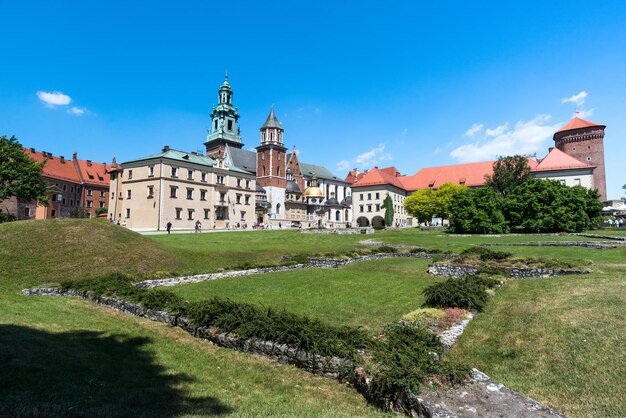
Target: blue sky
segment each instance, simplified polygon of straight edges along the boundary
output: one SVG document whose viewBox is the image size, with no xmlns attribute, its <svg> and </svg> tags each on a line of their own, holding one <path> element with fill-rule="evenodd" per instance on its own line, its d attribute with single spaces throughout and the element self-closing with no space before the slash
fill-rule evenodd
<svg viewBox="0 0 626 418">
<path fill-rule="evenodd" d="M 466 2 L 368 1 L 262 2 L 221 1 L 149 2 L 12 2 L 0 0 L 3 34 L 0 43 L 0 134 L 16 135 L 24 145 L 67 157 L 77 150 L 80 158 L 109 162 L 114 155 L 121 162 L 157 152 L 164 145 L 188 151 L 203 149 L 211 109 L 227 68 L 241 116 L 240 126 L 247 149 L 259 143 L 259 129 L 273 104 L 285 130 L 285 146 L 298 148 L 302 161 L 324 165 L 343 176 L 349 168 L 394 165 L 403 173 L 412 174 L 422 167 L 483 160 L 510 153 L 546 154 L 554 131 L 571 119 L 578 108 L 584 118 L 607 125 L 605 147 L 609 199 L 624 196 L 621 186 L 626 183 L 626 4 L 618 1 L 588 2 Z"/>
</svg>

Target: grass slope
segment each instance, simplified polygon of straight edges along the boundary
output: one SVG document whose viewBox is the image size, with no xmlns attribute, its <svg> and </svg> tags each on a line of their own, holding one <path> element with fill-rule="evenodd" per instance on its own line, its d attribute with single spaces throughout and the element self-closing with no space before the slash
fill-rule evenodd
<svg viewBox="0 0 626 418">
<path fill-rule="evenodd" d="M 287 310 L 319 318 L 330 323 L 363 327 L 370 332 L 379 332 L 383 325 L 398 321 L 402 315 L 420 307 L 423 301 L 422 291 L 426 286 L 442 280 L 426 274 L 428 260 L 404 258 L 354 263 L 340 269 L 308 269 L 204 282 L 169 288 L 188 300 L 202 300 L 216 296 L 273 307 L 280 307 Z"/>
<path fill-rule="evenodd" d="M 59 416 L 76 415 L 101 416 L 193 416 L 220 415 L 247 416 L 287 415 L 310 416 L 383 416 L 352 389 L 329 379 L 314 376 L 290 366 L 281 366 L 262 358 L 218 348 L 193 338 L 181 330 L 115 312 L 72 298 L 24 297 L 19 292 L 24 287 L 57 282 L 62 278 L 93 276 L 115 271 L 125 271 L 142 276 L 162 271 L 178 271 L 187 269 L 187 264 L 172 251 L 149 239 L 107 223 L 85 220 L 19 222 L 0 225 L 0 328 L 0 416 L 33 415 Z"/>
</svg>

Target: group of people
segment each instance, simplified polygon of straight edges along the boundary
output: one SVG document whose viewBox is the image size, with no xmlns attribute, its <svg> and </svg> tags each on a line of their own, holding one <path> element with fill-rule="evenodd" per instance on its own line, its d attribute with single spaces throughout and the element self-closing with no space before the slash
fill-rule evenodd
<svg viewBox="0 0 626 418">
<path fill-rule="evenodd" d="M 621 228 L 624 224 L 624 219 L 622 218 L 617 218 L 614 220 L 610 218 L 609 218 L 607 222 L 610 228 Z"/>
</svg>

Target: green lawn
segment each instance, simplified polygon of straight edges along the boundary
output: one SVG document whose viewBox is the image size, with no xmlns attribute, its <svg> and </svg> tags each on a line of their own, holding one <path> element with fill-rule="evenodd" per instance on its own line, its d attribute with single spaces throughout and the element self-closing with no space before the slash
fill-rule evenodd
<svg viewBox="0 0 626 418">
<path fill-rule="evenodd" d="M 459 237 L 417 230 L 384 231 L 371 235 L 306 235 L 291 231 L 266 231 L 158 236 L 144 237 L 107 223 L 82 220 L 21 222 L 0 225 L 0 318 L 0 416 L 14 414 L 45 415 L 200 415 L 209 413 L 234 415 L 371 416 L 381 415 L 349 387 L 250 355 L 216 348 L 177 329 L 125 315 L 70 298 L 24 297 L 19 294 L 21 288 L 120 271 L 142 278 L 215 271 L 252 265 L 277 265 L 282 255 L 347 255 L 372 248 L 360 245 L 359 240 L 372 239 L 458 252 L 480 242 L 519 243 L 534 241 L 584 240 L 588 238 L 541 236 Z M 535 397 L 570 416 L 626 416 L 625 384 L 626 344 L 626 249 L 603 250 L 553 247 L 501 247 L 521 257 L 557 258 L 589 265 L 595 272 L 590 275 L 543 279 L 508 281 L 467 329 L 452 354 L 524 394 Z M 306 314 L 331 322 L 362 326 L 372 333 L 422 304 L 422 287 L 437 280 L 424 274 L 428 261 L 415 259 L 388 259 L 356 263 L 337 270 L 311 269 L 229 279 L 169 288 L 190 299 L 202 299 L 217 295 Z"/>
<path fill-rule="evenodd" d="M 402 315 L 420 307 L 423 302 L 422 291 L 425 287 L 442 279 L 430 277 L 426 272 L 429 260 L 406 258 L 398 258 L 354 263 L 340 269 L 307 269 L 211 281 L 173 287 L 169 289 L 190 300 L 206 299 L 216 296 L 268 306 L 281 308 L 319 318 L 331 323 L 356 326 L 361 326 L 371 332 L 379 332 L 383 325 L 398 321 Z"/>
<path fill-rule="evenodd" d="M 0 416 L 200 416 L 213 415 L 248 416 L 384 416 L 351 388 L 332 380 L 315 376 L 291 366 L 283 366 L 260 357 L 218 348 L 190 336 L 182 330 L 116 312 L 73 298 L 25 297 L 20 294 L 21 288 L 57 282 L 61 280 L 124 271 L 144 277 L 166 271 L 187 271 L 186 262 L 168 249 L 132 232 L 104 223 L 82 220 L 21 222 L 0 225 L 0 362 Z"/>
</svg>

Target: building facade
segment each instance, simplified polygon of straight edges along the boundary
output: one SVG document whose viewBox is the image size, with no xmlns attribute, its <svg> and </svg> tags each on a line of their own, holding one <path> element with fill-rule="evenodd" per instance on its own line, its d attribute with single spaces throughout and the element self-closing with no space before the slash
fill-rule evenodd
<svg viewBox="0 0 626 418">
<path fill-rule="evenodd" d="M 110 193 L 111 197 L 110 207 L 112 219 L 134 230 L 164 230 L 170 222 L 174 230 L 193 229 L 199 220 L 202 229 L 221 229 L 240 228 L 254 224 L 256 184 L 254 175 L 231 166 L 225 165 L 223 157 L 215 159 L 194 152 L 190 153 L 171 149 L 167 145 L 158 154 L 126 162 L 115 168 L 111 173 Z"/>
</svg>

